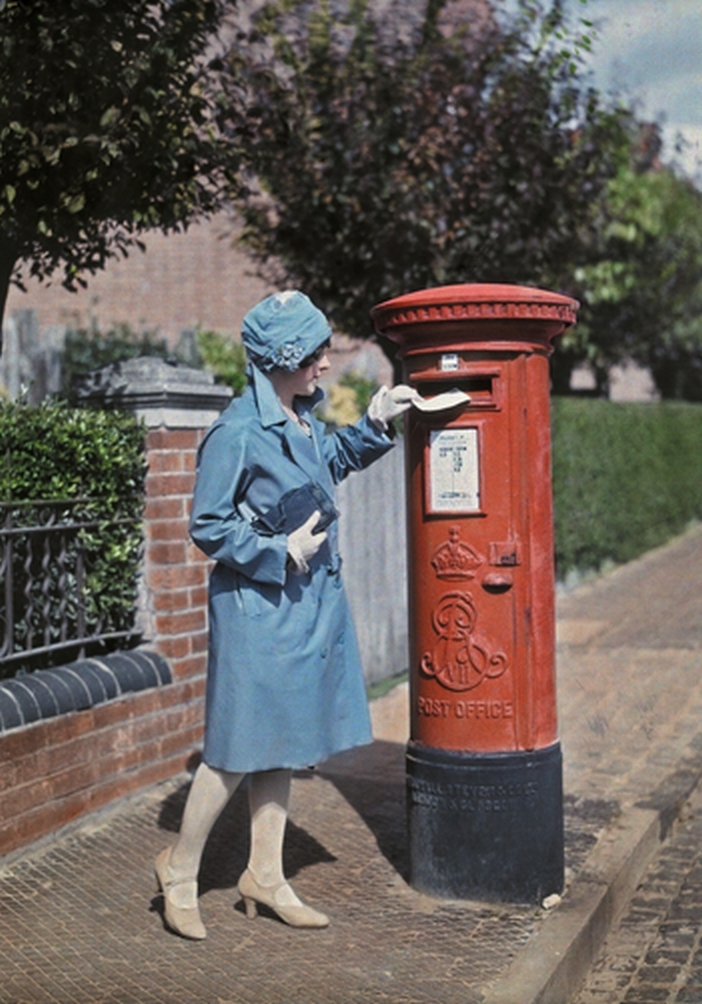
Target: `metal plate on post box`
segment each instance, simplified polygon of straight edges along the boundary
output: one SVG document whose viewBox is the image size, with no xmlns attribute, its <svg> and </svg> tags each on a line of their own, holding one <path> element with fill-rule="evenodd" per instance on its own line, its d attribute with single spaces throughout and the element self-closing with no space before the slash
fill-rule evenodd
<svg viewBox="0 0 702 1004">
<path fill-rule="evenodd" d="M 440 372 L 457 372 L 460 366 L 458 353 L 444 353 L 440 359 Z"/>
<path fill-rule="evenodd" d="M 431 512 L 480 512 L 480 482 L 478 436 L 477 428 L 434 430 L 430 431 L 429 452 L 429 507 Z"/>
</svg>

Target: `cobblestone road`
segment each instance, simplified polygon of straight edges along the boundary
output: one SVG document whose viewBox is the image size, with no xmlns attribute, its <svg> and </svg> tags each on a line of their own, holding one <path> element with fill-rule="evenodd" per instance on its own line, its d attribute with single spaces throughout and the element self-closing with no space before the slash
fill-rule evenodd
<svg viewBox="0 0 702 1004">
<path fill-rule="evenodd" d="M 586 984 L 575 997 L 571 998 L 570 1004 L 702 1004 L 702 791 L 699 787 L 684 806 L 672 832 L 649 867 L 640 886 L 616 929 L 607 938 L 603 953 L 593 968 Z"/>
</svg>

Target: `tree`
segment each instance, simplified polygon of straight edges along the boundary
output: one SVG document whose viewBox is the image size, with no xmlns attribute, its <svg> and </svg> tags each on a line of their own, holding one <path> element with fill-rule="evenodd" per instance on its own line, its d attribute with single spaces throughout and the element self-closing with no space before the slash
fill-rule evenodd
<svg viewBox="0 0 702 1004">
<path fill-rule="evenodd" d="M 373 303 L 415 288 L 459 281 L 497 281 L 557 284 L 573 265 L 592 204 L 616 168 L 612 136 L 620 129 L 618 113 L 603 110 L 596 93 L 580 84 L 576 59 L 578 42 L 568 43 L 561 3 L 555 1 L 545 14 L 538 4 L 521 0 L 519 18 L 509 26 L 499 22 L 477 0 L 444 0 L 384 5 L 364 0 L 289 0 L 265 4 L 249 24 L 241 24 L 235 51 L 229 57 L 230 130 L 241 140 L 245 184 L 238 203 L 246 223 L 244 239 L 261 264 L 281 263 L 285 277 L 301 283 L 346 333 L 368 333 L 368 309 Z"/>
<path fill-rule="evenodd" d="M 630 358 L 649 368 L 662 397 L 702 401 L 702 194 L 692 182 L 661 162 L 662 141 L 656 124 L 641 125 L 632 120 L 628 144 L 616 175 L 609 182 L 600 201 L 593 208 L 592 243 L 581 266 L 574 273 L 573 293 L 582 301 L 579 325 L 565 340 L 565 351 L 586 360 L 597 375 L 603 393 L 606 389 L 611 366 Z"/>
<path fill-rule="evenodd" d="M 25 272 L 44 280 L 59 269 L 63 284 L 71 290 L 86 283 L 86 276 L 104 267 L 108 257 L 126 253 L 145 229 L 178 230 L 199 215 L 212 212 L 221 204 L 225 149 L 216 127 L 216 101 L 209 92 L 213 40 L 227 9 L 221 0 L 0 0 L 0 319 L 4 309 L 9 281 L 20 283 Z"/>
</svg>

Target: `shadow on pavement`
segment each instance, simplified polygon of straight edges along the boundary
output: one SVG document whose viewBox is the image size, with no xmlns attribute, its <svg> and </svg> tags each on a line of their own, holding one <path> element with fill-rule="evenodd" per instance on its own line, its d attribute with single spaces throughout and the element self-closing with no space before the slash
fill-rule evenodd
<svg viewBox="0 0 702 1004">
<path fill-rule="evenodd" d="M 405 793 L 405 744 L 376 740 L 371 744 L 336 755 L 319 767 L 319 774 L 331 782 L 363 821 L 375 838 L 380 851 L 400 875 L 406 879 L 409 865 L 408 856 Z"/>
</svg>

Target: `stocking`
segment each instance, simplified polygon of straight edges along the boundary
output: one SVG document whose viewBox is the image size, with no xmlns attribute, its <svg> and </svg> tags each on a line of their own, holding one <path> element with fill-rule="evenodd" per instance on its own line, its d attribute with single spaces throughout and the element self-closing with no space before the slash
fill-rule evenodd
<svg viewBox="0 0 702 1004">
<path fill-rule="evenodd" d="M 299 905 L 300 901 L 289 886 L 285 885 L 282 861 L 282 854 L 291 783 L 292 772 L 286 768 L 262 772 L 250 774 L 249 801 L 251 820 L 251 844 L 248 868 L 259 884 L 266 887 L 282 887 L 275 897 L 280 905 Z"/>
<path fill-rule="evenodd" d="M 204 847 L 212 827 L 243 778 L 245 774 L 226 772 L 211 768 L 202 762 L 197 770 L 186 803 L 179 835 L 170 852 L 169 865 L 174 876 L 179 875 L 197 877 Z M 184 884 L 175 887 L 171 895 L 174 905 L 185 908 L 196 906 L 197 883 Z"/>
</svg>

